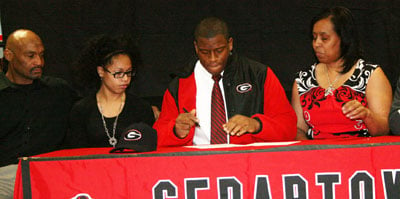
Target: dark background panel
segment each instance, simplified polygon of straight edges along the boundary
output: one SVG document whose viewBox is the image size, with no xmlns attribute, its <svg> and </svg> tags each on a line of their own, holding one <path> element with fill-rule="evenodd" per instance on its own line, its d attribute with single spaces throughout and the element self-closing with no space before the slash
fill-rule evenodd
<svg viewBox="0 0 400 199">
<path fill-rule="evenodd" d="M 131 91 L 145 97 L 155 98 L 159 99 L 171 79 L 171 75 L 185 65 L 190 58 L 194 56 L 193 39 L 193 29 L 197 22 L 205 16 L 216 16 L 224 18 L 230 26 L 234 40 L 234 50 L 244 55 L 268 65 L 272 68 L 279 78 L 289 97 L 294 78 L 297 71 L 307 67 L 315 62 L 311 46 L 309 23 L 312 17 L 327 7 L 338 5 L 346 6 L 353 12 L 359 29 L 367 60 L 381 65 L 394 87 L 400 72 L 400 19 L 400 0 L 394 0 L 335 0 L 282 0 L 278 1 L 244 0 L 119 0 L 108 1 L 100 0 L 87 0 L 83 1 L 73 0 L 1 0 L 1 20 L 4 39 L 17 28 L 30 28 L 41 36 L 46 48 L 46 74 L 61 77 L 72 83 L 74 75 L 71 70 L 71 65 L 82 48 L 85 41 L 96 34 L 109 33 L 123 33 L 131 35 L 135 40 L 140 50 L 144 65 L 138 70 L 138 76 L 134 79 Z"/>
</svg>

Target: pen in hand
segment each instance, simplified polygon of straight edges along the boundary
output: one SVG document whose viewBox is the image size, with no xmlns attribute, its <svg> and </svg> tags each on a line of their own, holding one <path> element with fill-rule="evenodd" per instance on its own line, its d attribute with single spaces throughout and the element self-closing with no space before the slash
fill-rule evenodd
<svg viewBox="0 0 400 199">
<path fill-rule="evenodd" d="M 195 120 L 195 125 L 198 127 L 200 127 L 199 123 L 196 121 Z M 190 112 L 186 110 L 188 109 L 183 108 L 183 110 L 185 113 L 189 113 Z"/>
</svg>

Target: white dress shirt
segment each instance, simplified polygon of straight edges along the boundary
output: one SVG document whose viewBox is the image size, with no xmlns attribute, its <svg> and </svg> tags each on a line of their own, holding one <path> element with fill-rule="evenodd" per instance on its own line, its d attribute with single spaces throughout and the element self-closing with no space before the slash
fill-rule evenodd
<svg viewBox="0 0 400 199">
<path fill-rule="evenodd" d="M 214 82 L 212 78 L 212 73 L 211 75 L 198 60 L 194 69 L 194 73 L 197 93 L 196 94 L 196 116 L 199 120 L 199 126 L 196 126 L 193 140 L 193 144 L 195 145 L 210 144 L 211 130 L 211 99 Z M 225 96 L 223 86 L 222 77 L 219 82 L 219 83 L 224 101 L 224 104 L 226 104 L 225 100 Z M 226 106 L 225 107 L 225 113 L 227 113 Z M 228 140 L 229 144 L 229 136 L 227 134 Z M 223 72 L 220 74 L 223 75 Z"/>
</svg>

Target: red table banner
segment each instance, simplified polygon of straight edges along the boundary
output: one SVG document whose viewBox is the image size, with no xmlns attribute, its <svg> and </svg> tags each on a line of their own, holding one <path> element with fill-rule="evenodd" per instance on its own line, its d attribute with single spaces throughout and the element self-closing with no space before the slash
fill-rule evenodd
<svg viewBox="0 0 400 199">
<path fill-rule="evenodd" d="M 257 146 L 235 147 L 209 150 L 180 148 L 160 150 L 156 152 L 137 154 L 105 154 L 110 148 L 64 150 L 37 157 L 26 158 L 21 160 L 16 183 L 15 198 L 92 198 L 97 199 L 108 198 L 151 198 L 155 199 L 178 198 L 196 199 L 207 198 L 234 199 L 311 198 L 334 198 L 338 199 L 345 198 L 400 198 L 400 139 L 396 137 L 386 137 L 391 142 L 374 142 L 373 138 L 362 139 L 356 144 L 339 141 L 321 144 L 317 144 L 310 142 L 279 146 Z"/>
</svg>

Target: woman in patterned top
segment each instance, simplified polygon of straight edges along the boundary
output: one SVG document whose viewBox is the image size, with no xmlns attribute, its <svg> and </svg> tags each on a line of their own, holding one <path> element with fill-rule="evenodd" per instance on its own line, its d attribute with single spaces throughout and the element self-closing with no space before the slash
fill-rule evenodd
<svg viewBox="0 0 400 199">
<path fill-rule="evenodd" d="M 392 96 L 391 86 L 382 69 L 377 65 L 371 64 L 363 60 L 360 44 L 352 14 L 346 7 L 335 7 L 325 11 L 313 18 L 311 25 L 312 33 L 312 44 L 318 63 L 313 64 L 310 69 L 299 72 L 293 86 L 292 95 L 292 105 L 296 112 L 298 120 L 297 124 L 298 130 L 297 139 L 321 139 L 343 137 L 385 135 L 389 133 L 388 118 Z"/>
</svg>

